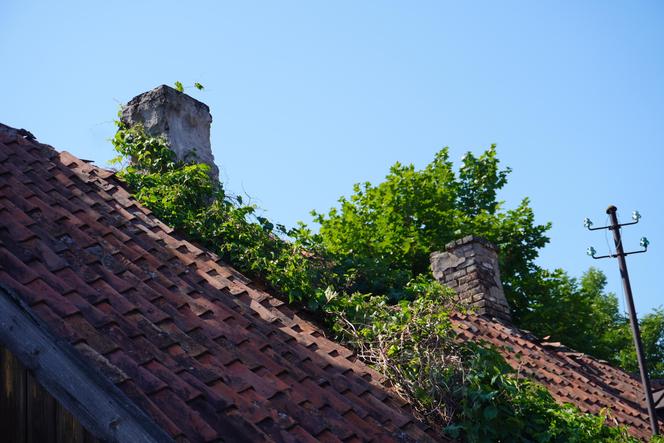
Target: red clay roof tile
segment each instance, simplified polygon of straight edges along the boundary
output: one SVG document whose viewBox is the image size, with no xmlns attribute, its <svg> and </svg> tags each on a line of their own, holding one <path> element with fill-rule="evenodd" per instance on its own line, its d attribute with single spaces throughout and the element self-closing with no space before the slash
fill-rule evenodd
<svg viewBox="0 0 664 443">
<path fill-rule="evenodd" d="M 354 359 L 351 351 L 327 339 L 322 331 L 266 292 L 254 288 L 250 281 L 215 256 L 179 237 L 133 199 L 111 173 L 93 166 L 65 152 L 58 154 L 52 147 L 20 137 L 14 130 L 0 124 L 0 282 L 18 293 L 50 328 L 52 334 L 73 344 L 84 361 L 109 379 L 174 438 L 185 438 L 193 442 L 226 439 L 253 441 L 431 441 L 430 429 L 413 419 L 406 405 L 380 384 L 382 377 Z"/>
<path fill-rule="evenodd" d="M 52 334 L 73 344 L 83 359 L 107 377 L 174 438 L 185 438 L 193 442 L 232 438 L 239 441 L 424 441 L 436 434 L 411 416 L 408 406 L 380 384 L 384 378 L 356 360 L 351 351 L 327 339 L 319 328 L 303 319 L 281 301 L 254 287 L 251 282 L 214 255 L 177 236 L 128 194 L 112 172 L 95 167 L 66 152 L 57 153 L 53 148 L 19 136 L 15 129 L 0 126 L 0 282 L 16 291 L 50 327 Z M 582 411 L 597 413 L 606 407 L 618 423 L 629 425 L 633 434 L 644 439 L 650 432 L 639 383 L 635 378 L 603 362 L 553 343 L 540 342 L 529 333 L 487 318 L 457 316 L 453 321 L 462 338 L 493 343 L 515 369 L 545 385 L 558 401 L 575 403 Z M 664 389 L 664 383 L 654 382 L 655 389 Z"/>
<path fill-rule="evenodd" d="M 575 404 L 581 411 L 598 414 L 605 408 L 617 423 L 629 426 L 630 433 L 644 440 L 651 435 L 649 422 L 643 392 L 639 381 L 622 370 L 612 367 L 607 363 L 557 344 L 541 342 L 528 333 L 498 321 L 480 317 L 457 315 L 453 320 L 456 329 L 468 340 L 489 342 L 495 346 L 513 368 L 544 385 L 558 402 Z M 664 434 L 664 424 L 660 419 L 660 428 Z"/>
</svg>

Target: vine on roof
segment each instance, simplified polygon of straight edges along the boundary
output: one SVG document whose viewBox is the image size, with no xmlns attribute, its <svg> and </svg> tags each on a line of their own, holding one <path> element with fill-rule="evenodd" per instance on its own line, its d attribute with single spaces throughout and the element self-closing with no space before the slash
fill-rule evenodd
<svg viewBox="0 0 664 443">
<path fill-rule="evenodd" d="M 314 312 L 327 328 L 355 350 L 359 357 L 388 377 L 396 392 L 412 404 L 416 415 L 446 435 L 472 442 L 635 442 L 625 428 L 608 426 L 608 411 L 598 415 L 583 414 L 572 405 L 558 405 L 544 388 L 514 372 L 496 350 L 487 345 L 459 342 L 451 325 L 450 312 L 456 308 L 452 291 L 435 282 L 425 272 L 405 274 L 361 251 L 336 249 L 302 223 L 290 230 L 257 214 L 257 206 L 244 204 L 242 197 L 229 194 L 220 183 L 211 182 L 207 165 L 177 161 L 163 138 L 150 137 L 140 126 L 130 127 L 118 122 L 118 130 L 112 142 L 119 155 L 113 161 L 120 166 L 117 176 L 126 182 L 136 198 L 166 223 L 212 250 L 245 273 L 263 282 L 290 302 Z M 361 290 L 368 271 L 395 290 L 372 294 Z M 490 180 L 495 171 L 478 168 L 477 173 Z M 497 210 L 489 203 L 490 208 L 477 208 L 479 214 Z M 464 191 L 469 198 L 479 190 L 471 187 Z M 490 159 L 496 156 L 493 149 L 484 154 Z M 473 180 L 473 170 L 464 173 Z"/>
</svg>

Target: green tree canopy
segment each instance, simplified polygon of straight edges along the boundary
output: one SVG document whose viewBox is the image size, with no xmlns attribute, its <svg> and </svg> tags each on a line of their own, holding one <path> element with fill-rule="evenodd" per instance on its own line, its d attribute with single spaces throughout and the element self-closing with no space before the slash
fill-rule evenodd
<svg viewBox="0 0 664 443">
<path fill-rule="evenodd" d="M 356 292 L 388 295 L 393 301 L 410 296 L 404 289 L 409 281 L 418 276 L 429 276 L 429 253 L 442 249 L 447 242 L 469 234 L 484 237 L 498 246 L 501 275 L 515 324 L 536 334 L 562 343 L 574 349 L 608 361 L 632 372 L 637 368 L 628 319 L 620 312 L 616 295 L 605 292 L 606 276 L 600 271 L 592 267 L 578 280 L 560 269 L 549 271 L 534 264 L 539 251 L 549 241 L 545 234 L 551 224 L 536 224 L 527 197 L 516 209 L 504 210 L 503 203 L 497 199 L 497 193 L 507 182 L 510 168 L 500 169 L 494 145 L 477 157 L 469 153 L 465 155 L 456 173 L 446 148 L 438 152 L 433 161 L 420 171 L 412 165 L 395 164 L 383 182 L 377 185 L 369 183 L 356 184 L 350 197 L 341 197 L 338 206 L 325 213 L 313 213 L 320 226 L 320 234 L 314 240 L 335 265 L 333 274 L 340 277 L 335 281 L 348 293 Z M 653 376 L 664 376 L 664 312 L 660 309 L 642 318 L 642 334 L 650 371 Z"/>
<path fill-rule="evenodd" d="M 629 320 L 620 310 L 618 299 L 615 294 L 605 292 L 606 277 L 600 270 L 591 267 L 578 281 L 559 269 L 552 272 L 541 270 L 539 276 L 541 283 L 539 291 L 530 293 L 530 310 L 523 317 L 520 324 L 522 328 L 530 330 L 540 337 L 550 337 L 550 340 L 559 341 L 576 350 L 607 361 L 632 373 L 638 373 L 638 368 Z M 652 377 L 664 377 L 664 310 L 660 308 L 642 317 L 640 327 L 649 372 Z"/>
<path fill-rule="evenodd" d="M 664 378 L 664 309 L 661 307 L 645 315 L 640 320 L 640 329 L 646 357 L 649 373 L 652 378 Z M 615 337 L 617 351 L 614 357 L 609 360 L 632 374 L 638 374 L 638 366 L 636 356 L 636 352 L 632 343 L 631 331 L 626 320 L 623 328 L 611 330 L 610 334 Z M 630 344 L 625 346 L 626 342 Z"/>
<path fill-rule="evenodd" d="M 538 269 L 534 262 L 540 250 L 549 240 L 545 234 L 551 224 L 537 224 L 527 197 L 515 209 L 503 210 L 503 203 L 497 200 L 497 193 L 506 183 L 510 168 L 500 169 L 495 147 L 492 146 L 478 157 L 469 153 L 465 155 L 458 173 L 454 169 L 446 147 L 437 153 L 433 161 L 422 170 L 416 170 L 413 165 L 395 164 L 383 182 L 375 186 L 369 183 L 355 185 L 353 194 L 349 198 L 341 197 L 339 208 L 331 208 L 327 214 L 314 213 L 315 219 L 320 225 L 320 241 L 326 250 L 336 258 L 336 272 L 344 277 L 348 290 L 390 295 L 394 300 L 403 297 L 403 288 L 410 279 L 421 274 L 429 274 L 429 254 L 442 249 L 446 243 L 469 234 L 484 237 L 499 247 L 502 278 L 517 322 L 529 309 L 529 292 L 540 283 L 536 280 Z"/>
</svg>

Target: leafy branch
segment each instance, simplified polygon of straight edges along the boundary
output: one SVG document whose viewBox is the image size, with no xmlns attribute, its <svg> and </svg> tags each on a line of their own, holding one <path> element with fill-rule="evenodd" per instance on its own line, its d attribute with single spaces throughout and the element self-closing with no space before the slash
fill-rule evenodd
<svg viewBox="0 0 664 443">
<path fill-rule="evenodd" d="M 180 92 L 184 92 L 185 88 L 186 89 L 184 85 L 179 81 L 175 81 L 174 84 L 176 90 Z M 200 83 L 199 82 L 195 82 L 192 86 L 199 90 L 203 90 L 204 86 Z"/>
</svg>

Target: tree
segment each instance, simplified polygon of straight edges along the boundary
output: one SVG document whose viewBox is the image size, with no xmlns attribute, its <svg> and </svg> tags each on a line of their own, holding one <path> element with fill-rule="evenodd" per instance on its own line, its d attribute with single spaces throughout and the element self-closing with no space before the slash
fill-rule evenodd
<svg viewBox="0 0 664 443">
<path fill-rule="evenodd" d="M 540 290 L 530 293 L 530 309 L 521 320 L 521 326 L 541 337 L 548 337 L 552 340 L 559 341 L 576 350 L 609 360 L 613 352 L 614 339 L 607 336 L 607 332 L 622 327 L 625 318 L 619 315 L 617 299 L 614 294 L 605 294 L 606 277 L 598 270 L 591 267 L 582 277 L 581 284 L 561 269 L 551 272 L 539 270 Z"/>
<path fill-rule="evenodd" d="M 570 277 L 560 269 L 553 272 L 541 271 L 542 290 L 531 294 L 530 310 L 522 319 L 520 326 L 531 331 L 541 337 L 550 337 L 550 340 L 559 341 L 576 350 L 607 361 L 632 373 L 638 373 L 638 365 L 628 318 L 620 312 L 618 300 L 615 294 L 605 292 L 606 276 L 597 268 L 590 268 L 579 281 Z M 664 310 L 660 308 L 644 316 L 640 321 L 640 327 L 646 360 L 651 377 L 664 377 Z"/>
<path fill-rule="evenodd" d="M 617 296 L 605 292 L 606 276 L 600 271 L 592 267 L 577 281 L 560 268 L 550 272 L 534 264 L 540 250 L 549 240 L 545 234 L 551 224 L 537 225 L 526 197 L 516 209 L 505 211 L 496 194 L 506 184 L 510 168 L 500 169 L 494 145 L 478 157 L 466 153 L 457 174 L 449 160 L 448 149 L 440 150 L 430 164 L 418 171 L 411 165 L 395 164 L 383 182 L 377 185 L 369 183 L 355 184 L 352 196 L 339 198 L 340 207 L 330 209 L 327 214 L 313 213 L 321 232 L 313 237 L 319 251 L 324 251 L 335 285 L 347 293 L 359 292 L 387 295 L 393 302 L 411 296 L 404 288 L 414 277 L 429 276 L 429 254 L 442 248 L 447 242 L 469 234 L 484 237 L 498 246 L 501 275 L 515 324 L 541 337 L 549 337 L 574 349 L 607 361 L 631 371 L 637 368 L 628 320 L 619 310 Z M 664 376 L 664 313 L 661 309 L 642 318 L 642 334 L 650 371 L 653 376 Z"/>
<path fill-rule="evenodd" d="M 664 378 L 664 309 L 661 307 L 647 314 L 639 321 L 642 340 L 649 374 L 651 378 Z M 632 340 L 632 334 L 627 321 L 623 328 L 612 331 L 612 335 L 616 336 L 616 341 L 620 344 L 630 343 L 626 346 L 622 346 L 618 345 L 617 351 L 611 360 L 615 364 L 621 367 L 631 373 L 638 374 L 638 364 L 635 350 Z"/>
<path fill-rule="evenodd" d="M 339 208 L 331 208 L 327 214 L 314 213 L 315 221 L 320 224 L 320 243 L 335 259 L 335 273 L 342 275 L 348 292 L 358 291 L 389 295 L 394 300 L 404 298 L 404 285 L 415 276 L 429 273 L 429 253 L 442 249 L 446 243 L 469 234 L 485 237 L 500 248 L 500 266 L 507 294 L 517 321 L 529 310 L 529 291 L 540 284 L 535 279 L 539 269 L 534 263 L 539 251 L 549 240 L 545 234 L 551 224 L 537 225 L 527 197 L 516 209 L 504 211 L 496 193 L 506 184 L 510 168 L 500 169 L 494 145 L 486 151 L 478 157 L 469 153 L 464 156 L 458 174 L 454 171 L 447 148 L 438 152 L 431 163 L 418 172 L 413 165 L 394 164 L 384 182 L 375 186 L 369 183 L 355 185 L 353 194 L 349 198 L 341 197 Z"/>
</svg>

